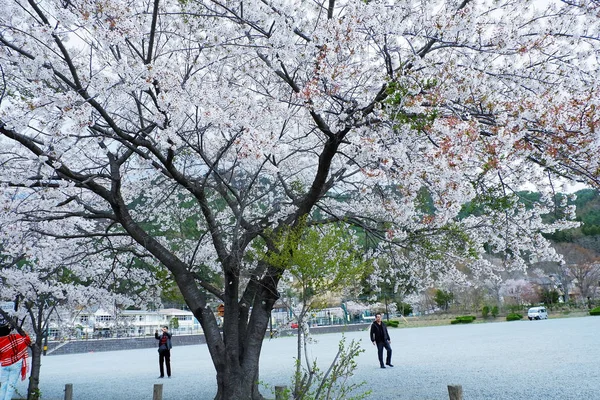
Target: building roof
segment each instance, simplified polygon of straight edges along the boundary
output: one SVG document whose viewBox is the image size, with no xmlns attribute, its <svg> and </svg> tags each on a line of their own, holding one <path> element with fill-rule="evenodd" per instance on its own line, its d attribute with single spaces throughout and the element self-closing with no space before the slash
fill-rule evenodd
<svg viewBox="0 0 600 400">
<path fill-rule="evenodd" d="M 193 315 L 193 313 L 192 312 L 188 310 L 184 310 L 172 308 L 166 308 L 168 309 L 164 309 L 157 311 L 161 314 L 168 315 Z"/>
</svg>

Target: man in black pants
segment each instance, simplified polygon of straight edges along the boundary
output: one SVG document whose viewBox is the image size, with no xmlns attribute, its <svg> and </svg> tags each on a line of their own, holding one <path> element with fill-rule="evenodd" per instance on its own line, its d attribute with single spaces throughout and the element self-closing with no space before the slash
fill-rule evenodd
<svg viewBox="0 0 600 400">
<path fill-rule="evenodd" d="M 172 347 L 171 343 L 171 339 L 172 335 L 168 331 L 168 326 L 162 326 L 162 332 L 159 336 L 158 330 L 155 331 L 155 337 L 159 342 L 158 353 L 159 351 L 159 362 L 160 374 L 159 378 L 164 378 L 164 372 L 163 363 L 166 365 L 167 375 L 170 379 L 171 375 L 170 356 L 170 350 Z"/>
<path fill-rule="evenodd" d="M 370 331 L 370 337 L 373 344 L 377 346 L 378 352 L 378 356 L 381 368 L 386 368 L 383 361 L 383 349 L 386 348 L 386 364 L 390 367 L 394 367 L 391 363 L 392 350 L 390 346 L 391 341 L 388 333 L 386 325 L 381 321 L 381 314 L 377 312 L 375 320 L 372 324 Z"/>
</svg>

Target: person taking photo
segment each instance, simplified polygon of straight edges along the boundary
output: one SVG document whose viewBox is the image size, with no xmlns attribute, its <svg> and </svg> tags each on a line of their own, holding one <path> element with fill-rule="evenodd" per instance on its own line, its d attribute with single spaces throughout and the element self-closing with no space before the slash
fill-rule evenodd
<svg viewBox="0 0 600 400">
<path fill-rule="evenodd" d="M 159 362 L 160 376 L 157 378 L 164 378 L 164 366 L 166 366 L 166 370 L 168 378 L 172 377 L 171 376 L 170 351 L 172 347 L 171 340 L 172 335 L 168 331 L 168 326 L 162 326 L 160 336 L 158 330 L 155 331 L 155 338 L 159 341 L 158 344 Z"/>
</svg>

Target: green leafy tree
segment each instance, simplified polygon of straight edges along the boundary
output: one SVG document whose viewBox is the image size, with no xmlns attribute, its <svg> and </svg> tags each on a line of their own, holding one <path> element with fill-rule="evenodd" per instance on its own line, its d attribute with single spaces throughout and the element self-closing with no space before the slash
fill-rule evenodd
<svg viewBox="0 0 600 400">
<path fill-rule="evenodd" d="M 555 289 L 543 288 L 540 290 L 540 294 L 541 302 L 548 306 L 550 308 L 554 307 L 553 306 L 553 305 L 558 304 L 560 295 L 558 291 Z"/>
<path fill-rule="evenodd" d="M 399 312 L 404 316 L 411 314 L 413 312 L 413 308 L 412 305 L 409 304 L 404 302 L 399 302 L 397 306 L 398 312 Z"/>
<path fill-rule="evenodd" d="M 496 318 L 497 317 L 499 313 L 499 309 L 496 305 L 492 307 L 491 313 L 494 318 Z"/>
<path fill-rule="evenodd" d="M 435 293 L 434 300 L 439 307 L 445 309 L 443 310 L 447 311 L 449 307 L 449 305 L 454 298 L 454 297 L 453 293 L 444 291 L 445 290 L 437 289 Z"/>
<path fill-rule="evenodd" d="M 482 316 L 484 319 L 487 318 L 490 312 L 490 307 L 486 305 L 482 307 Z"/>
<path fill-rule="evenodd" d="M 321 295 L 326 293 L 339 291 L 347 286 L 356 284 L 365 266 L 357 247 L 358 241 L 349 228 L 343 225 L 335 225 L 324 227 L 308 227 L 303 223 L 296 227 L 285 230 L 274 242 L 280 250 L 277 254 L 272 253 L 267 256 L 269 264 L 287 266 L 290 279 L 289 287 L 296 293 L 300 308 L 294 311 L 298 324 L 296 376 L 293 395 L 295 399 L 302 399 L 309 388 L 310 376 L 314 375 L 314 365 L 305 357 L 307 374 L 301 372 L 302 358 L 302 351 L 306 351 L 307 339 L 309 332 L 308 316 L 311 311 L 322 308 Z"/>
</svg>

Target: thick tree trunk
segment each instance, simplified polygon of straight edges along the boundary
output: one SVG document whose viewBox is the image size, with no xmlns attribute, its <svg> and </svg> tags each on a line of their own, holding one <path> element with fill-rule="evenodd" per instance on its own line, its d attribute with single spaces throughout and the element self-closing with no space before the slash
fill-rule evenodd
<svg viewBox="0 0 600 400">
<path fill-rule="evenodd" d="M 213 360 L 217 374 L 217 392 L 215 400 L 263 400 L 263 396 L 260 394 L 258 385 L 259 379 L 259 360 L 263 342 L 266 329 L 266 323 L 261 323 L 254 326 L 251 333 L 238 344 L 228 343 L 223 349 L 221 344 L 217 344 L 217 351 L 211 351 L 211 355 Z M 235 351 L 235 346 L 244 349 L 240 352 Z M 259 337 L 256 332 L 260 332 L 262 330 L 263 334 Z M 214 341 L 208 338 L 212 335 L 207 335 L 207 344 L 209 340 Z M 214 343 L 209 343 L 210 350 Z M 228 337 L 224 337 L 226 342 Z"/>
<path fill-rule="evenodd" d="M 218 391 L 215 400 L 226 400 L 230 399 L 241 400 L 264 400 L 263 396 L 259 393 L 258 384 L 259 377 L 257 367 L 254 375 L 247 376 L 245 372 L 242 369 L 229 367 L 220 372 L 217 372 L 217 381 Z"/>
<path fill-rule="evenodd" d="M 219 344 L 214 335 L 208 335 L 207 340 L 217 375 L 217 394 L 214 400 L 264 400 L 258 388 L 259 376 L 259 360 L 272 305 L 270 301 L 260 301 L 261 308 L 255 304 L 246 327 L 245 315 L 228 325 L 226 320 L 228 316 L 226 310 L 223 336 L 223 340 Z"/>
<path fill-rule="evenodd" d="M 260 289 L 248 296 L 238 300 L 237 293 L 237 278 L 231 275 L 228 280 L 234 290 L 226 288 L 223 298 L 225 304 L 222 334 L 218 329 L 212 309 L 200 307 L 195 309 L 194 313 L 202 325 L 209 350 L 217 375 L 217 393 L 214 400 L 264 400 L 258 388 L 259 376 L 259 363 L 260 355 L 272 309 L 278 295 L 274 287 L 264 283 L 256 286 Z M 270 283 L 275 286 L 276 281 Z"/>
</svg>

